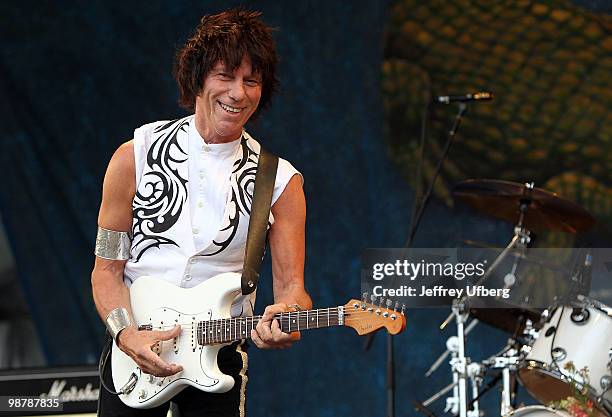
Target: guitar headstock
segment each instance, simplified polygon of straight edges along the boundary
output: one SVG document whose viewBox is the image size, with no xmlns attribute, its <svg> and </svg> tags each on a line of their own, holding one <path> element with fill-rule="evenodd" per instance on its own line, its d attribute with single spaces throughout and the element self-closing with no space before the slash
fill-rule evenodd
<svg viewBox="0 0 612 417">
<path fill-rule="evenodd" d="M 355 329 L 359 335 L 367 334 L 384 327 L 389 333 L 394 335 L 399 333 L 405 329 L 406 325 L 406 319 L 404 314 L 405 306 L 402 306 L 400 311 L 397 301 L 392 309 L 393 300 L 387 299 L 385 304 L 382 296 L 377 301 L 375 296 L 372 296 L 371 302 L 367 302 L 368 294 L 364 293 L 362 300 L 353 299 L 344 305 L 344 324 Z"/>
</svg>

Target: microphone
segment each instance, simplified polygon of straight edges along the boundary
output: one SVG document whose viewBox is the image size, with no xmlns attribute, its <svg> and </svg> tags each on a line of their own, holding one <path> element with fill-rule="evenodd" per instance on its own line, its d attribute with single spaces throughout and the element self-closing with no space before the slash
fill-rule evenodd
<svg viewBox="0 0 612 417">
<path fill-rule="evenodd" d="M 481 91 L 473 94 L 459 95 L 442 96 L 438 96 L 435 101 L 439 103 L 448 104 L 455 102 L 460 102 L 483 101 L 488 101 L 493 100 L 494 96 L 493 93 L 486 91 Z"/>
</svg>

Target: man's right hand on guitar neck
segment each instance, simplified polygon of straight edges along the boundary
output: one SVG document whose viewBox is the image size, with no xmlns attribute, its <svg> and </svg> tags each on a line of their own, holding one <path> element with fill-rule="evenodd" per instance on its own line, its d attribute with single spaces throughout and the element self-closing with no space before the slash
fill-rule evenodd
<svg viewBox="0 0 612 417">
<path fill-rule="evenodd" d="M 175 364 L 169 364 L 162 360 L 152 349 L 158 342 L 174 339 L 180 335 L 182 327 L 178 326 L 166 331 L 144 330 L 137 330 L 134 326 L 130 326 L 121 331 L 117 337 L 117 346 L 124 352 L 132 358 L 144 373 L 162 377 L 173 375 L 183 370 L 182 366 Z"/>
</svg>

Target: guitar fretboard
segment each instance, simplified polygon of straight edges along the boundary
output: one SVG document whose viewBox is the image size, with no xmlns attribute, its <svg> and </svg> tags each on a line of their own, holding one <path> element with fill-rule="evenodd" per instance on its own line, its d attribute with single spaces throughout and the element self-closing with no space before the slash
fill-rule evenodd
<svg viewBox="0 0 612 417">
<path fill-rule="evenodd" d="M 199 345 L 207 345 L 225 343 L 249 338 L 252 330 L 257 326 L 258 322 L 262 319 L 261 315 L 223 319 L 202 321 L 198 322 L 197 329 L 197 337 Z M 288 333 L 295 331 L 343 325 L 344 313 L 344 306 L 337 307 L 281 313 L 274 315 L 279 323 L 281 331 Z"/>
</svg>

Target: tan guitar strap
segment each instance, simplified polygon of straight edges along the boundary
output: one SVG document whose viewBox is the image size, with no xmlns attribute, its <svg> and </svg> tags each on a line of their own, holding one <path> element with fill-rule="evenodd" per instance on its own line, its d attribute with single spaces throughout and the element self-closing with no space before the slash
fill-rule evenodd
<svg viewBox="0 0 612 417">
<path fill-rule="evenodd" d="M 272 198 L 278 164 L 278 157 L 268 152 L 262 147 L 260 152 L 253 194 L 253 199 L 250 216 L 241 284 L 243 295 L 252 293 L 257 287 L 261 266 L 263 260 L 267 237 L 267 229 L 271 207 Z"/>
</svg>

